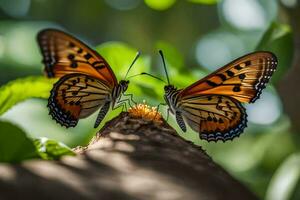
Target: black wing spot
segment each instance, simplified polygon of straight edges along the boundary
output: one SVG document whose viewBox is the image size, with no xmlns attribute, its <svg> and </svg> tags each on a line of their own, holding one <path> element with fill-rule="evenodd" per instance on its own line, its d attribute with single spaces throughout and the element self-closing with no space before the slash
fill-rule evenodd
<svg viewBox="0 0 300 200">
<path fill-rule="evenodd" d="M 69 47 L 74 48 L 75 46 L 76 45 L 72 42 L 69 42 Z"/>
<path fill-rule="evenodd" d="M 78 66 L 79 65 L 75 62 L 72 62 L 70 66 L 72 68 L 77 68 Z"/>
<path fill-rule="evenodd" d="M 68 59 L 72 61 L 75 57 L 74 54 L 69 54 L 68 57 Z"/>
<path fill-rule="evenodd" d="M 227 75 L 230 77 L 234 76 L 234 73 L 232 71 L 228 70 L 227 72 L 226 70 Z"/>
<path fill-rule="evenodd" d="M 233 91 L 234 92 L 240 92 L 241 91 L 240 86 L 234 86 Z"/>
<path fill-rule="evenodd" d="M 225 75 L 223 74 L 216 74 L 216 76 L 220 77 L 222 81 L 225 81 L 227 79 Z"/>
<path fill-rule="evenodd" d="M 72 80 L 72 84 L 74 85 L 78 82 L 76 80 Z"/>
<path fill-rule="evenodd" d="M 89 53 L 88 53 L 84 55 L 84 58 L 88 60 L 89 59 L 93 56 Z"/>
<path fill-rule="evenodd" d="M 83 49 L 79 48 L 77 51 L 78 54 L 79 52 L 79 54 L 83 52 Z"/>
<path fill-rule="evenodd" d="M 251 61 L 249 60 L 245 62 L 246 67 L 247 66 L 251 65 Z"/>
<path fill-rule="evenodd" d="M 243 68 L 239 65 L 237 65 L 233 67 L 237 70 L 241 70 Z"/>
<path fill-rule="evenodd" d="M 208 116 L 207 119 L 208 121 L 212 121 L 213 120 L 211 116 Z"/>
<path fill-rule="evenodd" d="M 241 80 L 245 79 L 246 75 L 244 74 L 240 74 L 239 77 Z"/>
<path fill-rule="evenodd" d="M 209 80 L 206 81 L 206 82 L 208 85 L 213 87 L 218 86 L 218 84 Z"/>
</svg>

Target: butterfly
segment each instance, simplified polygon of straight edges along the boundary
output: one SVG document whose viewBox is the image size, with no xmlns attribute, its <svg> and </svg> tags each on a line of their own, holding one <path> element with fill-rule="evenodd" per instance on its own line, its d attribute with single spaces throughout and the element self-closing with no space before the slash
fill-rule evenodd
<svg viewBox="0 0 300 200">
<path fill-rule="evenodd" d="M 129 81 L 125 80 L 129 71 L 139 56 L 139 52 L 129 68 L 124 79 L 118 82 L 114 73 L 109 65 L 102 56 L 82 42 L 74 37 L 62 31 L 54 29 L 46 29 L 39 32 L 37 36 L 37 40 L 43 57 L 43 62 L 45 66 L 45 72 L 48 77 L 60 78 L 54 85 L 51 91 L 48 101 L 49 113 L 57 122 L 66 127 L 75 127 L 81 118 L 86 118 L 100 108 L 100 110 L 94 125 L 94 128 L 98 127 L 110 108 L 114 109 L 122 105 L 126 107 L 125 101 L 129 101 L 129 99 L 121 99 L 122 95 L 127 96 L 134 102 L 132 98 L 132 94 L 124 94 L 128 87 Z"/>
<path fill-rule="evenodd" d="M 178 125 L 185 133 L 187 129 L 186 122 L 190 128 L 200 134 L 200 138 L 209 141 L 216 141 L 221 140 L 225 142 L 239 136 L 247 125 L 247 115 L 245 109 L 241 103 L 254 103 L 259 97 L 272 75 L 276 68 L 278 63 L 276 57 L 273 53 L 265 51 L 255 52 L 241 57 L 231 62 L 200 80 L 185 88 L 179 89 L 170 84 L 163 53 L 159 51 L 163 61 L 164 68 L 167 78 L 167 84 L 164 88 L 164 98 L 170 112 L 174 114 Z"/>
</svg>

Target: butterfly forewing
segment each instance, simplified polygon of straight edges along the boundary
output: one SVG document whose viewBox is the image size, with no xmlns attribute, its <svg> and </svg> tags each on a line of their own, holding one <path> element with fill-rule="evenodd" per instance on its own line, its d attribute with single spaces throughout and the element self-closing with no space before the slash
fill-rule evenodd
<svg viewBox="0 0 300 200">
<path fill-rule="evenodd" d="M 202 79 L 197 82 L 186 88 L 181 92 L 181 96 L 192 96 L 200 94 L 203 95 L 208 94 L 223 95 L 232 97 L 236 99 L 241 102 L 253 103 L 260 95 L 266 84 L 275 70 L 277 65 L 277 59 L 275 55 L 269 52 L 255 52 L 239 58 Z"/>
<path fill-rule="evenodd" d="M 109 96 L 112 93 L 111 88 L 106 82 L 84 74 L 78 74 L 74 73 L 74 74 L 65 75 L 55 84 L 51 92 L 49 99 L 48 106 L 50 109 L 50 113 L 54 119 L 62 125 L 68 127 L 74 127 L 77 123 L 80 118 L 84 118 L 90 115 L 98 109 L 108 102 Z"/>
<path fill-rule="evenodd" d="M 99 79 L 104 80 L 112 87 L 116 85 L 117 81 L 115 76 L 107 62 L 96 52 L 80 41 L 70 35 L 58 30 L 51 29 L 47 29 L 40 32 L 37 37 L 38 41 L 43 57 L 43 62 L 45 65 L 45 71 L 48 77 L 61 77 L 67 74 L 74 73 L 79 73 L 88 75 Z"/>
<path fill-rule="evenodd" d="M 178 108 L 183 111 L 182 112 L 183 117 L 192 129 L 200 134 L 200 138 L 210 141 L 214 141 L 221 140 L 225 141 L 227 140 L 231 140 L 235 137 L 240 135 L 245 127 L 247 122 L 245 110 L 238 101 L 232 98 L 224 96 L 216 95 L 196 95 L 192 97 L 185 97 L 179 100 Z"/>
</svg>

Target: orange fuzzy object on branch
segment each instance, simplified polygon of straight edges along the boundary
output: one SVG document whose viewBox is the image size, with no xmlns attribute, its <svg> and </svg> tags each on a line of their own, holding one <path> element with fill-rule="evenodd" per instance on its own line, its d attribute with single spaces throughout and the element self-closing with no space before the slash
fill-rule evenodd
<svg viewBox="0 0 300 200">
<path fill-rule="evenodd" d="M 161 113 L 157 111 L 157 107 L 151 107 L 144 102 L 146 101 L 142 102 L 144 103 L 138 104 L 128 109 L 129 114 L 134 117 L 138 117 L 142 118 L 146 120 L 150 120 L 155 122 L 158 123 L 162 123 L 162 118 Z"/>
</svg>

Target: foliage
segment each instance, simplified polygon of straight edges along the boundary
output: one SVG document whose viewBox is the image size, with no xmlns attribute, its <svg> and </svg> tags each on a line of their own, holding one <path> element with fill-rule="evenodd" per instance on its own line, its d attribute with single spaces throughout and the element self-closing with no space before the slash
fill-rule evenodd
<svg viewBox="0 0 300 200">
<path fill-rule="evenodd" d="M 292 31 L 289 25 L 285 24 L 280 24 L 276 22 L 273 22 L 267 30 L 263 36 L 256 49 L 259 50 L 267 50 L 273 52 L 278 58 L 278 66 L 273 78 L 272 79 L 273 82 L 278 82 L 280 79 L 285 73 L 288 70 L 292 63 L 293 57 L 293 42 Z"/>
<path fill-rule="evenodd" d="M 144 0 L 145 4 L 151 8 L 155 10 L 165 10 L 169 8 L 175 4 L 176 2 L 176 0 Z M 186 0 L 189 2 L 198 4 L 202 4 L 211 5 L 215 4 L 220 1 L 218 0 Z"/>
<path fill-rule="evenodd" d="M 12 124 L 8 122 L 0 121 L 0 126 L 1 130 L 0 135 L 0 162 L 8 162 L 15 163 L 20 162 L 24 160 L 36 158 L 41 158 L 47 160 L 59 159 L 62 155 L 76 155 L 67 147 L 61 143 L 56 142 L 52 140 L 48 140 L 47 138 L 36 139 L 32 139 L 27 137 L 23 130 Z"/>
<path fill-rule="evenodd" d="M 189 2 L 201 4 L 206 4 L 210 5 L 218 3 L 220 0 L 188 0 Z"/>
<path fill-rule="evenodd" d="M 36 157 L 36 149 L 33 143 L 32 142 L 21 129 L 15 126 L 8 122 L 6 122 L 0 121 L 0 130 L 1 128 L 0 137 L 0 162 L 18 162 L 27 159 Z"/>
<path fill-rule="evenodd" d="M 37 138 L 39 139 L 34 139 L 33 141 L 37 149 L 37 151 L 39 155 L 39 157 L 45 160 L 56 160 L 65 155 L 70 155 L 72 156 L 76 154 L 68 147 L 64 144 L 47 138 Z"/>
<path fill-rule="evenodd" d="M 300 181 L 300 155 L 299 153 L 295 153 L 286 158 L 284 161 L 276 171 L 272 179 L 267 191 L 266 200 L 272 200 L 276 199 L 285 200 L 291 199 L 293 196 L 293 199 L 299 199 L 299 194 L 297 194 L 297 189 L 298 184 Z"/>
<path fill-rule="evenodd" d="M 163 0 L 165 1 L 157 0 L 145 0 L 145 4 L 149 6 L 151 8 L 157 10 L 165 10 L 172 6 L 176 1 L 177 0 Z"/>
<path fill-rule="evenodd" d="M 44 77 L 26 77 L 28 78 L 23 78 L 12 81 L 5 85 L 0 88 L 0 115 L 1 115 L 9 109 L 16 104 L 29 98 L 48 98 L 51 89 L 53 84 L 53 80 L 48 79 Z"/>
</svg>

